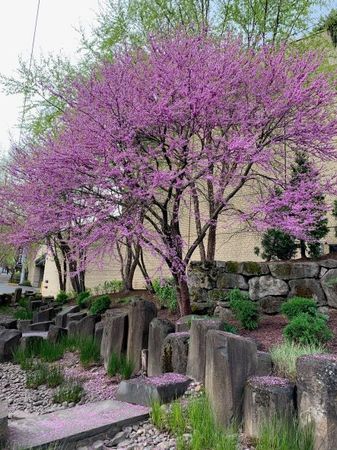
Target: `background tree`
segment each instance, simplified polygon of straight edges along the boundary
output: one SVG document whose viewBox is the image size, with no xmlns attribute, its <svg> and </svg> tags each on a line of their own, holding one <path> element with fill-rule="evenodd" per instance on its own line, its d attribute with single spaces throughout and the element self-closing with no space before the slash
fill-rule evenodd
<svg viewBox="0 0 337 450">
<path fill-rule="evenodd" d="M 257 256 L 260 256 L 268 261 L 276 259 L 281 260 L 288 260 L 295 256 L 297 250 L 297 246 L 295 238 L 288 234 L 276 229 L 271 229 L 264 233 L 261 240 L 261 244 L 263 251 L 261 254 L 259 247 L 255 247 L 255 252 Z"/>
</svg>

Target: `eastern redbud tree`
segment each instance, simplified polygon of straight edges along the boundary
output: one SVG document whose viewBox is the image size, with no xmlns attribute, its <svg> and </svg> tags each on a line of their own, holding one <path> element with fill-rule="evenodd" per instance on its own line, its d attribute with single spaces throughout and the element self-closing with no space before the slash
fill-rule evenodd
<svg viewBox="0 0 337 450">
<path fill-rule="evenodd" d="M 284 47 L 277 49 L 268 46 L 255 50 L 244 48 L 239 41 L 229 36 L 220 40 L 205 34 L 190 36 L 181 32 L 167 38 L 150 40 L 148 48 L 119 55 L 93 72 L 89 80 L 76 80 L 70 91 L 77 93 L 68 102 L 69 106 L 62 118 L 58 135 L 47 142 L 39 151 L 36 168 L 39 179 L 45 187 L 49 207 L 55 208 L 54 218 L 59 224 L 71 222 L 75 228 L 73 236 L 76 246 L 87 250 L 100 248 L 110 252 L 118 238 L 133 239 L 166 264 L 176 281 L 181 315 L 191 311 L 186 271 L 188 264 L 198 249 L 202 260 L 214 260 L 218 228 L 230 226 L 233 221 L 244 222 L 262 229 L 277 228 L 302 239 L 308 238 L 317 218 L 317 196 L 327 189 L 333 189 L 332 183 L 327 183 L 323 169 L 314 180 L 303 179 L 294 186 L 288 182 L 285 172 L 300 151 L 313 161 L 325 164 L 336 157 L 333 141 L 337 128 L 334 107 L 336 92 L 324 75 L 318 73 L 319 61 L 314 54 L 300 55 Z M 182 218 L 191 211 L 195 225 L 195 234 L 188 240 L 181 230 Z M 80 215 L 82 227 L 77 229 L 73 219 Z M 240 201 L 247 192 L 251 193 L 249 201 Z"/>
</svg>

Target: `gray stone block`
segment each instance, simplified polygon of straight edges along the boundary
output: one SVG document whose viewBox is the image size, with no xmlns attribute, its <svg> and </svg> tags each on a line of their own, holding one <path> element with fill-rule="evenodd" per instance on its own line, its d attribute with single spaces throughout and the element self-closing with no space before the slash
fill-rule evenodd
<svg viewBox="0 0 337 450">
<path fill-rule="evenodd" d="M 175 327 L 175 331 L 178 332 L 189 332 L 192 324 L 193 319 L 194 320 L 203 320 L 207 318 L 208 317 L 204 315 L 200 315 L 192 314 L 191 315 L 187 315 L 180 318 L 176 321 Z"/>
<path fill-rule="evenodd" d="M 248 284 L 244 277 L 242 275 L 234 273 L 221 272 L 218 274 L 217 281 L 217 288 L 224 289 L 231 289 L 236 288 L 244 290 L 248 290 Z"/>
<path fill-rule="evenodd" d="M 297 263 L 289 262 L 285 262 L 273 262 L 269 263 L 269 268 L 272 275 L 277 278 L 285 280 L 304 278 L 313 278 L 318 277 L 319 273 L 319 267 L 318 263 L 314 262 L 295 262 Z"/>
<path fill-rule="evenodd" d="M 79 321 L 86 317 L 87 315 L 87 313 L 83 311 L 80 312 L 70 313 L 67 315 L 67 326 L 70 322 L 75 321 Z"/>
<path fill-rule="evenodd" d="M 0 361 L 6 361 L 12 359 L 12 354 L 19 346 L 22 333 L 20 331 L 11 329 L 2 329 L 0 332 Z"/>
<path fill-rule="evenodd" d="M 164 340 L 161 351 L 161 367 L 163 373 L 172 372 L 183 374 L 186 374 L 189 347 L 190 333 L 184 332 L 177 332 L 168 335 Z"/>
<path fill-rule="evenodd" d="M 290 298 L 296 296 L 311 298 L 315 299 L 319 305 L 326 305 L 327 301 L 323 290 L 320 281 L 313 279 L 301 279 L 299 280 L 290 280 L 289 283 L 290 291 L 288 297 Z"/>
<path fill-rule="evenodd" d="M 298 358 L 296 366 L 297 374 L 297 403 L 299 420 L 302 425 L 309 423 L 313 424 L 314 429 L 315 441 L 314 450 L 335 450 L 337 441 L 337 410 L 336 406 L 337 390 L 337 355 L 333 354 L 320 354 L 318 355 L 309 355 Z"/>
<path fill-rule="evenodd" d="M 116 399 L 121 401 L 150 407 L 153 401 L 158 401 L 161 403 L 168 403 L 184 394 L 191 381 L 189 378 L 183 375 L 174 373 L 168 373 L 153 377 L 140 377 L 121 382 L 116 393 Z"/>
<path fill-rule="evenodd" d="M 0 448 L 5 449 L 6 449 L 6 446 L 9 433 L 8 432 L 8 409 L 7 402 L 0 402 Z"/>
<path fill-rule="evenodd" d="M 162 373 L 161 362 L 161 349 L 165 338 L 169 334 L 174 332 L 174 324 L 168 320 L 155 318 L 151 322 L 149 328 L 148 356 L 148 361 L 147 372 L 148 376 L 160 375 Z"/>
<path fill-rule="evenodd" d="M 31 311 L 34 311 L 40 308 L 43 304 L 44 303 L 40 300 L 31 300 L 29 303 L 29 307 Z"/>
<path fill-rule="evenodd" d="M 37 345 L 47 338 L 47 332 L 26 332 L 28 333 L 23 333 L 21 339 L 20 344 L 20 348 L 23 350 L 29 349 Z"/>
<path fill-rule="evenodd" d="M 51 325 L 53 325 L 53 322 L 51 321 L 46 321 L 42 322 L 33 323 L 29 326 L 29 330 L 32 331 L 48 331 Z"/>
<path fill-rule="evenodd" d="M 288 286 L 286 282 L 280 279 L 275 278 L 269 275 L 265 276 L 250 278 L 249 282 L 249 295 L 252 300 L 259 300 L 264 297 L 273 296 L 284 296 L 288 294 L 289 290 Z"/>
<path fill-rule="evenodd" d="M 196 380 L 203 383 L 205 382 L 206 347 L 206 338 L 208 330 L 223 330 L 224 323 L 219 319 L 206 319 L 204 320 L 193 320 L 190 332 L 190 338 L 188 356 L 187 375 Z"/>
<path fill-rule="evenodd" d="M 1 326 L 7 329 L 16 329 L 17 327 L 17 320 L 12 317 L 13 316 L 9 316 L 3 315 L 5 316 L 0 316 L 0 326 Z"/>
<path fill-rule="evenodd" d="M 55 325 L 51 325 L 48 331 L 47 336 L 47 340 L 55 344 L 56 343 L 62 339 L 62 337 L 66 336 L 67 334 L 67 329 L 58 327 Z"/>
<path fill-rule="evenodd" d="M 295 409 L 294 406 L 294 385 L 287 380 L 283 378 L 265 376 L 261 377 L 253 377 L 248 380 L 246 384 L 244 398 L 244 431 L 245 435 L 251 438 L 259 438 L 262 427 L 266 425 L 277 417 L 281 417 L 286 421 L 292 420 Z"/>
<path fill-rule="evenodd" d="M 94 338 L 98 345 L 101 346 L 102 338 L 103 336 L 104 322 L 102 321 L 95 323 L 95 327 Z"/>
<path fill-rule="evenodd" d="M 135 298 L 131 303 L 129 309 L 129 326 L 128 331 L 127 354 L 127 358 L 134 363 L 134 372 L 137 373 L 141 368 L 141 351 L 148 348 L 149 326 L 152 320 L 156 317 L 157 313 L 156 306 L 152 302 L 139 298 Z"/>
<path fill-rule="evenodd" d="M 270 353 L 262 351 L 257 351 L 257 368 L 256 375 L 260 377 L 266 376 L 270 376 L 272 372 L 273 365 L 272 363 L 272 359 Z"/>
<path fill-rule="evenodd" d="M 33 323 L 44 322 L 50 321 L 55 317 L 55 313 L 54 308 L 43 308 L 45 309 L 41 309 L 38 311 L 34 311 L 33 314 Z"/>
<path fill-rule="evenodd" d="M 258 302 L 262 312 L 265 314 L 272 315 L 280 313 L 282 303 L 286 301 L 286 298 L 277 296 L 275 297 L 271 296 L 267 296 L 259 300 Z"/>
<path fill-rule="evenodd" d="M 327 303 L 330 307 L 337 308 L 337 269 L 330 269 L 321 279 L 321 284 L 327 300 Z"/>
<path fill-rule="evenodd" d="M 110 358 L 112 353 L 116 354 L 118 356 L 126 352 L 127 346 L 128 322 L 128 312 L 124 309 L 111 309 L 106 311 L 105 315 L 103 332 L 100 350 L 104 363 L 105 369 L 108 368 Z"/>
<path fill-rule="evenodd" d="M 17 325 L 17 329 L 22 332 L 26 332 L 29 331 L 30 327 L 30 326 L 32 322 L 31 320 L 18 320 Z"/>
<path fill-rule="evenodd" d="M 80 320 L 76 321 L 70 321 L 68 324 L 68 333 L 69 337 L 74 336 L 86 338 L 92 338 L 94 337 L 96 318 L 95 316 L 86 316 Z"/>
<path fill-rule="evenodd" d="M 68 314 L 79 312 L 80 310 L 79 306 L 75 305 L 76 306 L 70 306 L 66 307 L 60 312 L 56 315 L 55 321 L 55 325 L 61 328 L 66 328 L 67 324 L 67 318 Z"/>
<path fill-rule="evenodd" d="M 12 303 L 16 304 L 17 303 L 18 303 L 22 296 L 22 288 L 16 288 L 12 296 Z"/>
<path fill-rule="evenodd" d="M 233 420 L 240 423 L 242 419 L 243 396 L 245 384 L 248 377 L 255 375 L 257 368 L 257 351 L 256 344 L 249 340 L 237 335 L 220 331 L 212 330 L 207 332 L 206 345 L 206 359 L 205 386 L 206 392 L 214 411 L 217 422 L 222 426 L 228 427 Z"/>
</svg>

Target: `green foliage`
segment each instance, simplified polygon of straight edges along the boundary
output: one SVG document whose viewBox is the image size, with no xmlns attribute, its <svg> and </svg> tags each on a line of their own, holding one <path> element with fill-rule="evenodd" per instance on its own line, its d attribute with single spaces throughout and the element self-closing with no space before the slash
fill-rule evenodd
<svg viewBox="0 0 337 450">
<path fill-rule="evenodd" d="M 123 281 L 119 280 L 112 280 L 110 281 L 106 281 L 103 283 L 97 286 L 93 289 L 95 295 L 103 295 L 108 294 L 117 293 L 122 291 L 124 287 Z"/>
<path fill-rule="evenodd" d="M 33 313 L 25 308 L 18 308 L 14 313 L 14 317 L 19 320 L 32 320 L 33 316 Z"/>
<path fill-rule="evenodd" d="M 90 299 L 90 292 L 88 291 L 87 291 L 79 293 L 76 297 L 76 301 L 78 305 L 80 308 L 84 308 L 88 306 L 90 302 L 89 297 Z"/>
<path fill-rule="evenodd" d="M 98 343 L 95 339 L 89 338 L 83 338 L 78 341 L 77 346 L 80 352 L 80 361 L 83 367 L 88 367 L 93 364 L 100 362 L 100 347 Z"/>
<path fill-rule="evenodd" d="M 293 381 L 297 380 L 296 379 L 296 362 L 298 358 L 302 356 L 320 353 L 324 353 L 326 351 L 323 346 L 317 345 L 299 345 L 292 342 L 286 340 L 281 344 L 273 346 L 270 351 L 271 357 L 274 364 L 276 375 L 283 377 L 288 378 Z"/>
<path fill-rule="evenodd" d="M 30 389 L 36 389 L 40 386 L 44 384 L 46 384 L 49 370 L 48 365 L 38 362 L 39 363 L 34 363 L 34 364 L 31 369 L 27 371 L 26 378 L 26 387 Z"/>
<path fill-rule="evenodd" d="M 28 350 L 24 350 L 20 347 L 18 347 L 13 353 L 13 361 L 17 364 L 19 364 L 22 370 L 28 370 L 32 368 L 34 364 L 34 361 L 32 357 L 27 351 Z"/>
<path fill-rule="evenodd" d="M 276 417 L 271 420 L 266 421 L 261 427 L 260 436 L 255 447 L 256 450 L 314 450 L 314 432 L 313 427 L 309 425 L 302 427 L 299 423 L 297 419 L 287 420 L 281 417 Z"/>
<path fill-rule="evenodd" d="M 202 397 L 190 399 L 186 407 L 177 401 L 172 403 L 168 409 L 164 409 L 158 402 L 152 404 L 151 419 L 154 425 L 162 430 L 166 430 L 177 438 L 177 449 L 186 450 L 203 450 L 207 449 L 224 450 L 236 450 L 238 447 L 238 433 L 236 427 L 230 427 L 226 429 L 217 425 L 209 402 L 204 395 Z M 191 439 L 186 439 L 187 432 Z"/>
<path fill-rule="evenodd" d="M 30 281 L 28 280 L 24 280 L 21 284 L 20 282 L 20 286 L 31 287 L 32 285 Z"/>
<path fill-rule="evenodd" d="M 301 313 L 293 318 L 291 322 L 284 328 L 283 333 L 286 338 L 290 341 L 298 344 L 311 345 L 317 345 L 326 343 L 333 338 L 333 334 L 327 325 L 327 321 L 326 317 L 320 314 L 316 314 L 315 316 L 305 313 Z"/>
<path fill-rule="evenodd" d="M 223 326 L 223 331 L 235 334 L 238 334 L 238 331 L 236 327 L 235 326 L 225 322 Z"/>
<path fill-rule="evenodd" d="M 48 387 L 52 388 L 56 387 L 60 385 L 64 382 L 64 376 L 62 371 L 60 367 L 56 366 L 51 366 L 48 371 L 46 379 L 46 383 Z"/>
<path fill-rule="evenodd" d="M 164 279 L 166 280 L 155 279 L 152 283 L 155 293 L 161 304 L 163 306 L 169 309 L 170 311 L 174 312 L 178 309 L 177 294 L 175 284 L 173 279 Z"/>
<path fill-rule="evenodd" d="M 66 292 L 62 291 L 61 291 L 57 294 L 56 299 L 56 301 L 61 304 L 64 304 L 68 302 L 69 298 L 68 294 Z"/>
<path fill-rule="evenodd" d="M 307 313 L 311 315 L 317 315 L 317 304 L 313 299 L 301 297 L 293 297 L 288 300 L 282 304 L 281 308 L 281 312 L 290 320 L 302 313 Z"/>
<path fill-rule="evenodd" d="M 337 47 L 337 11 L 336 9 L 332 9 L 328 16 L 324 18 L 321 19 L 319 24 L 317 27 L 318 30 L 326 30 L 329 34 L 333 43 L 334 47 Z"/>
<path fill-rule="evenodd" d="M 278 259 L 281 260 L 289 260 L 295 255 L 297 248 L 294 238 L 288 234 L 276 229 L 271 229 L 264 233 L 262 237 L 261 244 L 263 249 L 262 258 L 268 260 Z"/>
<path fill-rule="evenodd" d="M 226 262 L 226 270 L 230 273 L 237 273 L 239 269 L 239 263 L 235 261 L 230 261 Z"/>
<path fill-rule="evenodd" d="M 54 403 L 58 403 L 61 404 L 65 402 L 70 403 L 78 403 L 81 399 L 84 393 L 84 389 L 80 383 L 73 381 L 68 381 L 60 386 L 56 393 L 54 395 L 53 399 Z"/>
<path fill-rule="evenodd" d="M 252 330 L 257 329 L 259 324 L 259 313 L 257 304 L 253 302 L 249 299 L 247 295 L 241 293 L 240 289 L 234 289 L 229 292 L 230 307 L 233 312 L 235 317 L 241 324 L 245 329 Z"/>
<path fill-rule="evenodd" d="M 91 314 L 96 315 L 104 313 L 110 306 L 111 301 L 109 296 L 105 295 L 100 297 L 99 297 L 94 300 L 93 301 L 90 308 L 90 312 Z"/>
<path fill-rule="evenodd" d="M 127 379 L 131 378 L 132 375 L 134 370 L 134 363 L 130 360 L 128 360 L 124 354 L 120 356 L 114 353 L 112 353 L 109 360 L 108 369 L 107 371 L 108 375 L 112 377 L 118 375 L 123 379 Z"/>
</svg>

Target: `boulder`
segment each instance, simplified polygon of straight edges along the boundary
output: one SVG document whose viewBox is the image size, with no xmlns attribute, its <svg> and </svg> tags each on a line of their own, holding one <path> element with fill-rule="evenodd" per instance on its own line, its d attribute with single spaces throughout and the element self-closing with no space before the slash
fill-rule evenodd
<svg viewBox="0 0 337 450">
<path fill-rule="evenodd" d="M 21 339 L 20 344 L 20 348 L 23 350 L 30 349 L 38 345 L 44 340 L 47 338 L 47 332 L 40 332 L 36 331 L 38 332 L 31 332 L 23 333 Z"/>
<path fill-rule="evenodd" d="M 32 311 L 34 311 L 40 308 L 43 304 L 44 303 L 40 300 L 31 300 L 29 303 L 29 309 Z"/>
<path fill-rule="evenodd" d="M 95 327 L 94 338 L 98 345 L 101 346 L 102 338 L 103 337 L 104 321 L 100 321 L 95 324 Z"/>
<path fill-rule="evenodd" d="M 16 288 L 13 294 L 12 295 L 12 302 L 13 304 L 17 304 L 21 298 L 22 296 L 22 288 Z"/>
<path fill-rule="evenodd" d="M 41 322 L 45 322 L 50 321 L 54 318 L 56 314 L 54 308 L 44 308 L 33 312 L 33 323 Z"/>
<path fill-rule="evenodd" d="M 265 314 L 272 315 L 280 313 L 282 304 L 286 299 L 283 297 L 275 296 L 277 297 L 270 296 L 266 296 L 268 297 L 264 297 L 258 301 L 261 311 Z"/>
<path fill-rule="evenodd" d="M 221 320 L 226 322 L 229 320 L 235 320 L 235 317 L 233 313 L 229 307 L 229 302 L 227 305 L 227 302 L 218 302 L 218 303 L 214 311 L 214 316 L 219 318 Z"/>
<path fill-rule="evenodd" d="M 191 327 L 190 334 L 189 350 L 188 353 L 187 375 L 196 380 L 203 383 L 205 382 L 205 374 L 206 352 L 206 338 L 208 330 L 223 330 L 224 323 L 219 319 L 207 319 L 205 320 L 194 320 Z"/>
<path fill-rule="evenodd" d="M 62 311 L 58 313 L 55 319 L 55 325 L 61 328 L 65 328 L 67 325 L 67 318 L 68 314 L 79 312 L 80 310 L 79 306 L 75 305 L 76 306 L 71 306 L 65 307 Z"/>
<path fill-rule="evenodd" d="M 193 320 L 203 320 L 208 317 L 204 315 L 200 315 L 192 314 L 191 315 L 187 315 L 180 318 L 176 321 L 175 327 L 175 331 L 178 332 L 189 332 Z"/>
<path fill-rule="evenodd" d="M 188 281 L 188 285 L 190 289 L 192 297 L 194 292 L 198 292 L 198 290 L 203 289 L 209 290 L 216 287 L 216 283 L 218 271 L 216 266 L 214 262 L 200 262 L 194 261 L 189 264 L 187 272 Z"/>
<path fill-rule="evenodd" d="M 7 448 L 6 443 L 7 445 L 8 433 L 8 409 L 7 402 L 0 401 L 0 448 L 5 449 Z"/>
<path fill-rule="evenodd" d="M 42 322 L 32 323 L 29 327 L 29 331 L 48 331 L 50 327 L 50 326 L 54 324 L 52 321 L 46 321 Z"/>
<path fill-rule="evenodd" d="M 10 304 L 12 299 L 12 295 L 10 294 L 0 294 L 0 305 L 8 305 Z"/>
<path fill-rule="evenodd" d="M 244 396 L 244 434 L 250 438 L 258 438 L 261 432 L 261 428 L 276 418 L 281 416 L 286 422 L 292 420 L 295 409 L 294 406 L 294 384 L 283 378 L 265 376 L 260 377 L 251 377 L 246 384 Z"/>
<path fill-rule="evenodd" d="M 187 332 L 177 332 L 168 335 L 164 340 L 161 350 L 161 369 L 163 373 L 172 372 L 183 374 L 186 374 L 187 365 L 190 334 Z"/>
<path fill-rule="evenodd" d="M 337 267 L 337 259 L 324 259 L 326 260 L 322 260 L 318 261 L 319 266 L 329 269 L 336 269 Z"/>
<path fill-rule="evenodd" d="M 125 353 L 127 348 L 128 320 L 128 312 L 124 309 L 111 309 L 106 311 L 105 316 L 104 325 L 100 350 L 104 363 L 105 370 L 106 368 L 107 370 L 112 352 L 113 353 L 119 356 L 123 353 Z"/>
<path fill-rule="evenodd" d="M 244 290 L 248 290 L 248 284 L 244 277 L 242 275 L 234 273 L 220 272 L 217 279 L 217 288 L 224 289 L 231 289 L 236 288 Z"/>
<path fill-rule="evenodd" d="M 183 375 L 174 373 L 168 373 L 153 377 L 139 377 L 129 380 L 122 381 L 119 385 L 116 394 L 116 399 L 124 402 L 146 406 L 150 406 L 155 401 L 162 403 L 168 403 L 183 395 L 191 381 L 189 378 Z"/>
<path fill-rule="evenodd" d="M 160 375 L 162 373 L 161 366 L 161 349 L 165 338 L 169 334 L 174 332 L 174 324 L 168 320 L 155 318 L 151 322 L 149 328 L 148 355 L 148 359 L 147 372 L 148 376 Z"/>
<path fill-rule="evenodd" d="M 205 386 L 206 392 L 214 411 L 217 422 L 222 426 L 228 427 L 234 419 L 239 424 L 242 418 L 242 412 L 244 388 L 247 378 L 254 375 L 257 369 L 257 350 L 256 346 L 252 341 L 240 336 L 216 330 L 211 330 L 207 332 L 206 345 L 206 357 Z"/>
<path fill-rule="evenodd" d="M 17 327 L 17 320 L 11 316 L 0 316 L 0 326 L 1 326 L 8 329 L 16 329 Z"/>
<path fill-rule="evenodd" d="M 290 280 L 289 283 L 290 291 L 288 297 L 290 298 L 296 296 L 310 298 L 314 298 L 319 305 L 323 305 L 328 304 L 323 290 L 321 284 L 318 280 L 314 279 L 297 279 L 295 280 Z"/>
<path fill-rule="evenodd" d="M 83 311 L 80 312 L 70 313 L 67 315 L 67 326 L 70 322 L 75 321 L 79 321 L 86 317 L 87 315 L 87 313 Z"/>
<path fill-rule="evenodd" d="M 239 273 L 243 275 L 252 277 L 253 276 L 259 276 L 269 274 L 270 272 L 269 268 L 267 263 L 263 262 L 257 262 L 249 261 L 247 262 L 243 262 L 239 263 L 238 273 Z"/>
<path fill-rule="evenodd" d="M 250 278 L 249 282 L 249 295 L 252 300 L 259 300 L 265 297 L 272 296 L 286 296 L 289 290 L 288 286 L 286 282 L 280 279 L 275 278 L 269 275 L 265 276 Z"/>
<path fill-rule="evenodd" d="M 198 302 L 194 301 L 191 304 L 191 309 L 193 313 L 194 314 L 201 315 L 205 315 L 212 316 L 214 312 L 215 306 L 216 305 L 212 302 L 206 301 L 202 301 Z"/>
<path fill-rule="evenodd" d="M 272 371 L 273 363 L 272 365 L 272 360 L 271 356 L 269 352 L 259 351 L 257 351 L 257 369 L 256 374 L 257 376 L 262 377 L 271 375 Z"/>
<path fill-rule="evenodd" d="M 321 279 L 321 284 L 327 300 L 327 303 L 330 307 L 337 308 L 337 269 L 330 269 Z"/>
<path fill-rule="evenodd" d="M 12 354 L 19 346 L 22 333 L 20 331 L 11 329 L 0 329 L 0 361 L 6 361 L 12 359 Z"/>
<path fill-rule="evenodd" d="M 18 320 L 17 325 L 17 329 L 22 332 L 26 332 L 30 330 L 30 326 L 32 323 L 32 321 L 30 320 Z"/>
<path fill-rule="evenodd" d="M 80 320 L 76 321 L 70 321 L 68 324 L 68 337 L 75 336 L 86 338 L 93 338 L 95 329 L 96 317 L 94 316 L 86 316 Z"/>
<path fill-rule="evenodd" d="M 141 353 L 142 349 L 147 349 L 148 347 L 149 326 L 151 322 L 156 316 L 157 312 L 155 304 L 141 298 L 136 298 L 130 303 L 129 314 L 129 326 L 128 331 L 127 354 L 127 358 L 134 363 L 134 372 L 137 373 L 141 368 Z"/>
<path fill-rule="evenodd" d="M 297 374 L 297 403 L 299 420 L 302 425 L 309 423 L 313 424 L 315 440 L 314 450 L 335 450 L 337 441 L 337 416 L 336 409 L 337 387 L 337 355 L 333 354 L 320 354 L 305 356 L 298 358 L 296 366 Z"/>
<path fill-rule="evenodd" d="M 60 340 L 65 336 L 67 335 L 67 329 L 63 328 L 61 328 L 55 325 L 51 325 L 48 331 L 47 336 L 47 340 L 53 343 L 57 343 Z"/>
<path fill-rule="evenodd" d="M 320 268 L 317 262 L 271 262 L 269 264 L 269 268 L 272 275 L 277 278 L 285 280 L 305 278 L 313 278 L 318 277 Z"/>
</svg>

